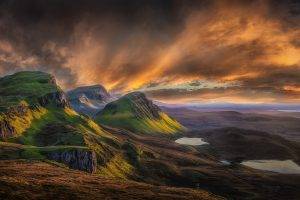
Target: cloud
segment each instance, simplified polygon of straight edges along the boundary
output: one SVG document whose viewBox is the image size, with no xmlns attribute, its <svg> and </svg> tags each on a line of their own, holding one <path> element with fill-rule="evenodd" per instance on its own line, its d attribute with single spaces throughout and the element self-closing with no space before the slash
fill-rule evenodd
<svg viewBox="0 0 300 200">
<path fill-rule="evenodd" d="M 26 0 L 19 2 L 12 0 L 1 1 L 0 8 L 0 74 L 4 75 L 21 70 L 41 70 L 55 74 L 63 88 L 68 89 L 81 85 L 101 83 L 111 90 L 125 92 L 147 88 L 148 95 L 164 100 L 170 101 L 174 96 L 178 101 L 209 100 L 222 100 L 239 99 L 249 101 L 256 95 L 257 101 L 286 101 L 295 102 L 299 101 L 300 67 L 300 3 L 292 0 L 251 0 L 241 1 L 217 0 L 213 1 L 203 0 L 192 1 L 174 0 L 161 1 L 157 0 L 144 1 L 134 0 L 125 2 L 121 0 L 99 1 L 94 0 L 50 1 Z M 191 91 L 184 88 L 188 83 L 205 82 L 218 82 L 231 87 L 211 88 L 196 87 Z M 169 88 L 161 88 L 167 84 Z"/>
</svg>

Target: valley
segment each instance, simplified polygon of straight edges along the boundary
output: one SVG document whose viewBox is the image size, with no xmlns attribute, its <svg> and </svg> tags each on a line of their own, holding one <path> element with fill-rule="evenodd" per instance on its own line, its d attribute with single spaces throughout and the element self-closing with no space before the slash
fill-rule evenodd
<svg viewBox="0 0 300 200">
<path fill-rule="evenodd" d="M 222 110 L 218 111 L 214 110 L 213 111 L 196 109 L 195 108 L 183 107 L 172 108 L 163 106 L 161 109 L 182 123 L 183 125 L 191 130 L 201 130 L 215 129 L 229 127 L 234 127 L 244 129 L 248 129 L 260 131 L 264 131 L 272 134 L 281 136 L 287 139 L 300 142 L 300 137 L 299 133 L 300 129 L 300 122 L 299 113 L 295 112 L 263 111 L 262 110 L 256 111 L 255 110 L 238 112 L 239 111 Z"/>
<path fill-rule="evenodd" d="M 300 0 L 0 0 L 0 200 L 300 200 Z"/>
<path fill-rule="evenodd" d="M 141 92 L 132 92 L 114 100 L 101 86 L 82 87 L 66 94 L 56 82 L 55 77 L 43 72 L 25 71 L 0 78 L 0 112 L 0 180 L 1 184 L 0 197 L 12 199 L 24 198 L 29 199 L 50 199 L 59 194 L 62 199 L 69 198 L 83 199 L 86 195 L 91 199 L 100 199 L 111 193 L 113 199 L 199 199 L 299 199 L 300 174 L 278 173 L 256 169 L 242 164 L 250 160 L 291 160 L 299 165 L 300 159 L 300 148 L 297 138 L 297 118 L 282 116 L 271 117 L 259 114 L 244 114 L 233 111 L 206 113 L 185 109 L 158 107 Z M 92 111 L 86 107 L 79 109 L 79 105 L 96 101 L 104 107 Z M 271 124 L 279 124 L 285 120 L 290 122 L 284 128 L 285 132 L 271 128 Z M 229 164 L 223 164 L 221 160 L 226 160 Z M 177 142 L 183 138 L 188 141 Z M 192 138 L 202 138 L 197 140 Z"/>
</svg>

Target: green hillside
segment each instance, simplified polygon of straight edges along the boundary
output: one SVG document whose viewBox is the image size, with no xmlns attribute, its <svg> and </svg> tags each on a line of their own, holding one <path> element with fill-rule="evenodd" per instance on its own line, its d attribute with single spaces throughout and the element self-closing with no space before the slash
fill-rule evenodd
<svg viewBox="0 0 300 200">
<path fill-rule="evenodd" d="M 19 72 L 9 76 L 6 76 L 0 79 L 0 111 L 6 111 L 9 107 L 14 106 L 18 104 L 23 100 L 31 104 L 37 104 L 40 98 L 44 97 L 45 95 L 57 92 L 61 92 L 61 89 L 56 85 L 54 77 L 49 74 L 41 72 L 23 71 L 25 72 Z"/>
<path fill-rule="evenodd" d="M 124 128 L 136 132 L 146 133 L 150 134 L 155 133 L 171 134 L 175 134 L 185 130 L 185 128 L 179 123 L 160 110 L 160 108 L 147 99 L 143 93 L 139 92 L 134 92 L 126 95 L 117 100 L 106 105 L 106 107 L 96 115 L 96 121 L 100 123 L 105 124 L 110 126 Z"/>
<path fill-rule="evenodd" d="M 131 169 L 122 150 L 122 142 L 89 118 L 79 114 L 72 109 L 64 93 L 56 83 L 54 77 L 49 74 L 41 72 L 31 72 L 27 71 L 0 78 L 0 149 L 0 159 L 23 158 L 29 159 L 52 160 L 68 165 L 72 168 L 90 171 L 96 169 L 96 173 L 106 172 L 113 176 L 119 176 L 125 178 L 129 170 L 116 170 L 113 165 L 117 161 L 128 165 L 128 169 Z M 92 163 L 95 159 L 97 163 Z"/>
</svg>

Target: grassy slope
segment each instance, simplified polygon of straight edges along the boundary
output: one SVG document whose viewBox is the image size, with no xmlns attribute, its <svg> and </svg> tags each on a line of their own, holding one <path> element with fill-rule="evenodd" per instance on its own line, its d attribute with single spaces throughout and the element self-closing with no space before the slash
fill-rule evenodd
<svg viewBox="0 0 300 200">
<path fill-rule="evenodd" d="M 6 76 L 0 79 L 0 95 L 1 93 L 0 100 L 0 111 L 4 111 L 11 106 L 14 106 L 18 104 L 23 100 L 30 104 L 37 103 L 37 98 L 41 97 L 49 93 L 55 92 L 61 89 L 54 84 L 48 84 L 53 81 L 53 77 L 49 74 L 37 71 L 35 72 L 25 71 L 27 72 L 19 72 L 9 76 Z"/>
<path fill-rule="evenodd" d="M 151 117 L 151 112 L 141 104 L 133 99 L 130 94 L 129 94 L 107 105 L 96 117 L 96 121 L 110 126 L 124 128 L 136 132 L 149 133 L 153 133 L 174 134 L 184 130 L 184 127 L 175 120 L 170 118 L 169 116 L 162 112 L 158 110 L 159 117 L 155 118 Z M 141 113 L 142 117 L 137 117 L 136 110 Z"/>
<path fill-rule="evenodd" d="M 8 141 L 10 142 L 34 146 L 61 146 L 65 145 L 78 146 L 86 146 L 100 154 L 104 153 L 105 148 L 111 148 L 107 143 L 113 144 L 118 147 L 118 142 L 116 138 L 111 135 L 111 134 L 104 130 L 90 119 L 84 117 L 78 114 L 74 111 L 69 108 L 62 108 L 48 107 L 44 109 L 44 114 L 37 117 L 38 118 L 33 117 L 29 124 L 24 123 L 28 128 L 23 130 L 18 136 L 9 138 Z M 21 117 L 19 121 L 23 121 Z"/>
</svg>

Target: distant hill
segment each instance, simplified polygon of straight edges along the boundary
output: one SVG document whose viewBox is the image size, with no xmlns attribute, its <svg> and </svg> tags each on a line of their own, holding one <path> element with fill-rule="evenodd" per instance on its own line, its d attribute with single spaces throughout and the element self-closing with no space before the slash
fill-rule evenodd
<svg viewBox="0 0 300 200">
<path fill-rule="evenodd" d="M 79 87 L 75 89 L 68 92 L 67 93 L 71 106 L 75 111 L 91 116 L 95 115 L 98 112 L 102 109 L 103 109 L 106 104 L 110 101 L 111 101 L 112 97 L 102 85 L 92 85 L 94 86 L 89 86 Z"/>
<path fill-rule="evenodd" d="M 225 128 L 203 131 L 196 131 L 189 134 L 195 136 L 199 136 L 205 139 L 209 143 L 212 148 L 216 150 L 221 159 L 232 160 L 238 159 L 245 160 L 258 160 L 271 159 L 286 160 L 290 159 L 296 161 L 294 162 L 300 163 L 300 143 L 287 140 L 282 137 L 277 135 L 273 135 L 262 131 L 242 129 L 233 127 L 229 127 Z"/>
<path fill-rule="evenodd" d="M 159 107 L 152 103 L 152 101 L 148 100 L 144 94 L 140 92 L 134 92 L 126 95 L 117 100 L 110 103 L 106 105 L 104 109 L 98 113 L 95 117 L 96 121 L 114 127 L 118 127 L 127 129 L 132 131 L 144 133 L 153 133 L 174 134 L 183 131 L 185 128 L 179 123 L 175 120 L 171 118 L 160 109 Z"/>
<path fill-rule="evenodd" d="M 202 130 L 219 128 L 230 127 L 235 127 L 243 129 L 247 129 L 260 131 L 262 130 L 272 134 L 280 135 L 281 136 L 292 141 L 296 141 L 300 142 L 300 117 L 293 113 L 282 113 L 266 112 L 262 113 L 258 112 L 247 112 L 225 111 L 201 111 L 189 108 L 183 107 L 173 108 L 161 107 L 162 110 L 173 117 L 190 130 Z"/>
</svg>

